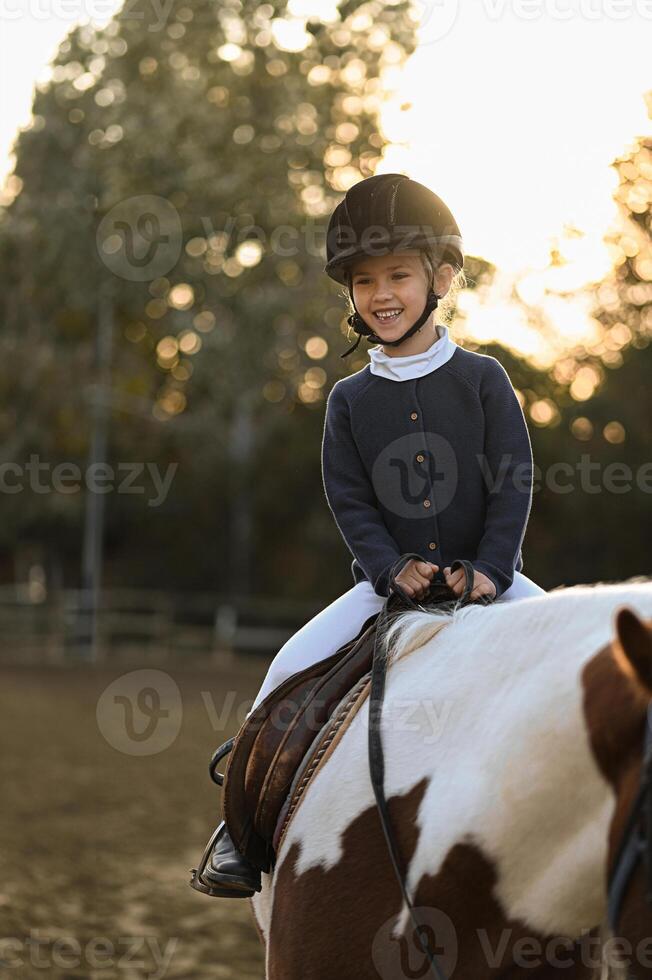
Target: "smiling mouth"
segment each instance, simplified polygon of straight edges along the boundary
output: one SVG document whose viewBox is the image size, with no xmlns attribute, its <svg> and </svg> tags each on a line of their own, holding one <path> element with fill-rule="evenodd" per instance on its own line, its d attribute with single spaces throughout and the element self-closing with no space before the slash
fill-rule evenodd
<svg viewBox="0 0 652 980">
<path fill-rule="evenodd" d="M 374 316 L 379 323 L 386 324 L 394 322 L 398 320 L 402 314 L 403 309 L 401 309 L 389 316 L 386 315 L 382 316 L 377 312 L 374 313 Z"/>
</svg>

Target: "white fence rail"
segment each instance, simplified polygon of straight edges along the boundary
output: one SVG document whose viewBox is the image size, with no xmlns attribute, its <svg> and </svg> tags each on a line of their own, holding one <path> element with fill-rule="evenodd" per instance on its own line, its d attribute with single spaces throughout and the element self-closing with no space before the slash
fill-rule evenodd
<svg viewBox="0 0 652 980">
<path fill-rule="evenodd" d="M 140 660 L 158 660 L 178 656 L 189 658 L 228 658 L 237 654 L 258 653 L 271 656 L 310 618 L 320 610 L 321 606 L 297 601 L 259 597 L 222 596 L 211 593 L 188 594 L 136 589 L 108 589 L 101 592 L 96 619 L 96 659 L 136 657 Z M 35 602 L 27 590 L 16 586 L 0 586 L 0 660 L 15 662 L 60 662 L 70 659 L 92 659 L 93 619 L 89 612 L 89 595 L 80 590 L 65 589 Z"/>
</svg>

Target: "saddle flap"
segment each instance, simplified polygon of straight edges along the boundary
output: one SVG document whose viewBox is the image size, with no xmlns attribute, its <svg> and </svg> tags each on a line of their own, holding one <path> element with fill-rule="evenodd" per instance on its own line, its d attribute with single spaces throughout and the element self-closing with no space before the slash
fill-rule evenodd
<svg viewBox="0 0 652 980">
<path fill-rule="evenodd" d="M 330 669 L 326 675 L 315 683 L 309 696 L 296 713 L 274 755 L 261 789 L 255 819 L 258 832 L 270 840 L 273 836 L 279 812 L 286 798 L 296 771 L 315 738 L 327 723 L 336 708 L 360 678 L 370 670 L 373 653 L 373 627 L 360 643 L 356 643 L 346 655 Z"/>
<path fill-rule="evenodd" d="M 370 673 L 367 673 L 355 684 L 338 705 L 327 723 L 316 737 L 299 765 L 278 816 L 272 842 L 275 853 L 278 851 L 289 825 L 304 797 L 306 789 L 318 770 L 329 758 L 365 701 L 370 689 Z"/>
<path fill-rule="evenodd" d="M 375 629 L 378 613 L 366 620 L 357 636 L 328 657 L 293 675 L 275 689 L 247 718 L 238 733 L 226 767 L 223 803 L 223 814 L 236 847 L 261 871 L 268 872 L 273 860 L 272 840 L 277 821 L 297 768 L 318 733 L 349 689 L 369 670 L 373 653 Z"/>
<path fill-rule="evenodd" d="M 252 814 L 256 812 L 261 787 L 269 771 L 270 761 L 276 757 L 278 750 L 298 713 L 321 678 L 311 676 L 299 681 L 294 677 L 294 685 L 278 697 L 271 705 L 271 710 L 261 722 L 260 729 L 251 747 L 245 770 L 244 791 L 246 803 Z"/>
</svg>

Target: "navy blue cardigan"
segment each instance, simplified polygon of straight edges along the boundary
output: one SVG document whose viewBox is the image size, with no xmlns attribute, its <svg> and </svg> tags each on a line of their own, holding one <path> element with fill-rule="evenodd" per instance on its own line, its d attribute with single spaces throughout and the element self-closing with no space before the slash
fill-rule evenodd
<svg viewBox="0 0 652 980">
<path fill-rule="evenodd" d="M 446 364 L 419 378 L 395 381 L 372 374 L 369 365 L 334 385 L 328 397 L 322 444 L 322 478 L 327 501 L 339 530 L 354 559 L 351 566 L 355 584 L 368 579 L 379 596 L 387 596 L 389 570 L 403 552 L 416 552 L 442 569 L 458 558 L 465 558 L 495 583 L 497 598 L 512 584 L 514 570 L 523 570 L 522 545 L 532 501 L 532 449 L 524 415 L 506 371 L 497 359 L 458 347 Z"/>
</svg>

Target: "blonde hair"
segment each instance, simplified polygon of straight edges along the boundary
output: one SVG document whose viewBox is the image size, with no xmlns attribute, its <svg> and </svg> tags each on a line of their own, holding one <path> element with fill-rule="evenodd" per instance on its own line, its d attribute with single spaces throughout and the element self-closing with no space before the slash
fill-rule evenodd
<svg viewBox="0 0 652 980">
<path fill-rule="evenodd" d="M 419 255 L 427 280 L 429 290 L 433 288 L 436 273 L 443 264 L 450 264 L 457 269 L 447 293 L 439 302 L 435 315 L 436 322 L 440 322 L 445 325 L 449 325 L 452 319 L 459 293 L 467 287 L 468 283 L 463 269 L 458 268 L 454 260 L 449 259 L 445 252 L 442 256 L 438 255 L 436 249 L 431 247 L 424 247 L 419 249 Z M 349 314 L 355 313 L 352 297 L 352 287 L 351 285 L 342 293 L 347 300 Z M 348 266 L 350 284 L 351 282 L 350 274 L 352 266 Z"/>
</svg>

